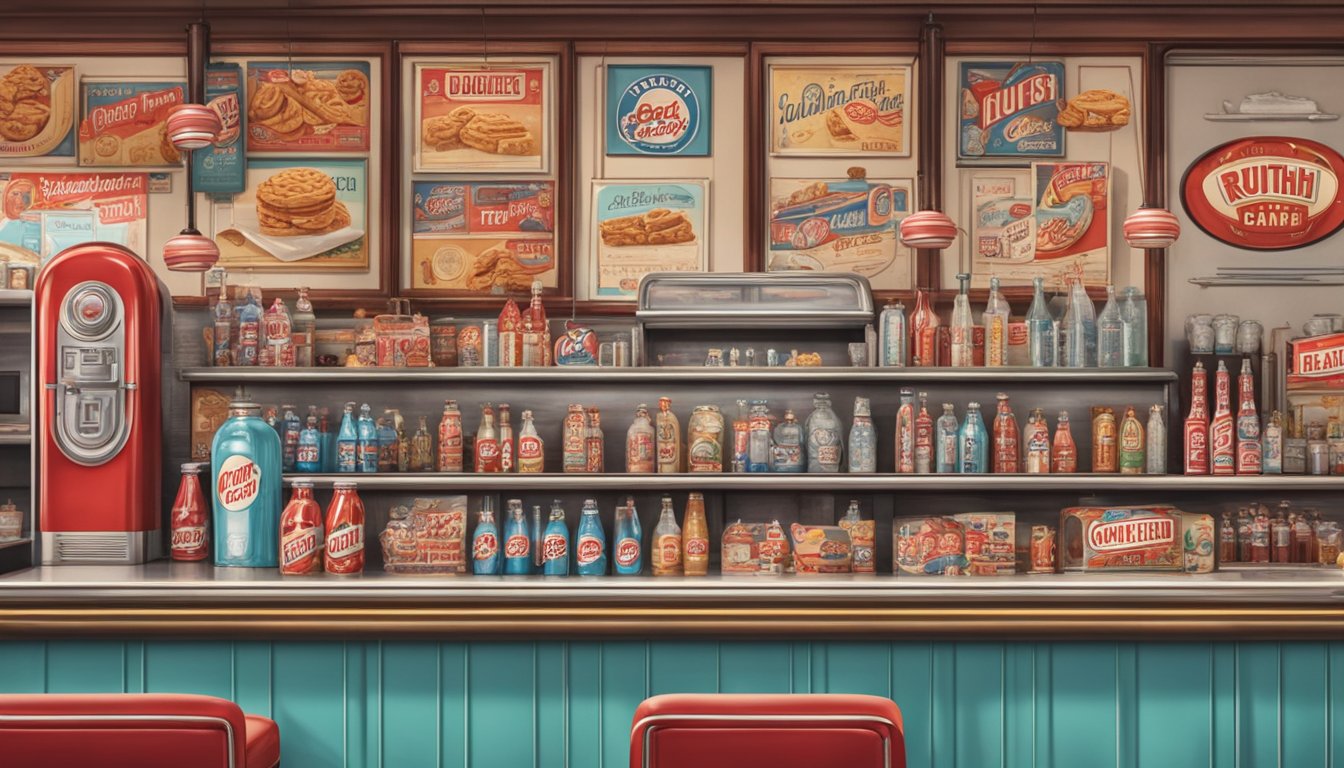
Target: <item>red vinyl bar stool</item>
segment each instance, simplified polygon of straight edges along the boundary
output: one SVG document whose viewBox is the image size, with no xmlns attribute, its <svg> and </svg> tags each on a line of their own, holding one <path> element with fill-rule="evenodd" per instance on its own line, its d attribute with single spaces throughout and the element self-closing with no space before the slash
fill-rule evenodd
<svg viewBox="0 0 1344 768">
<path fill-rule="evenodd" d="M 0 695 L 0 764 L 8 768 L 82 768 L 89 765 L 105 768 L 273 768 L 279 764 L 280 746 L 278 726 L 269 718 L 244 714 L 234 702 L 209 696 L 173 694 L 36 694 L 28 695 Z"/>
<path fill-rule="evenodd" d="M 635 712 L 631 738 L 630 768 L 739 768 L 750 764 L 775 768 L 814 768 L 818 766 L 844 766 L 848 768 L 906 768 L 901 714 L 895 703 L 886 698 L 864 695 L 824 694 L 675 694 L 654 696 L 642 702 Z"/>
</svg>

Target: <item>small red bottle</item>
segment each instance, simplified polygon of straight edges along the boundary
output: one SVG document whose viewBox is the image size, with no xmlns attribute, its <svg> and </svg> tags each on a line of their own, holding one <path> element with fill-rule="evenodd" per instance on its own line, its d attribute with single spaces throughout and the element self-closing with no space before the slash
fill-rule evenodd
<svg viewBox="0 0 1344 768">
<path fill-rule="evenodd" d="M 334 484 L 335 492 L 326 512 L 325 525 L 325 571 L 330 574 L 345 575 L 363 573 L 365 560 L 364 543 L 365 511 L 357 492 L 355 483 L 342 481 Z"/>
<path fill-rule="evenodd" d="M 323 568 L 323 549 L 325 541 L 322 510 L 313 497 L 313 482 L 297 480 L 293 484 L 293 493 L 281 516 L 280 523 L 280 574 L 285 575 L 307 575 L 321 572 Z"/>
<path fill-rule="evenodd" d="M 202 489 L 199 483 L 201 464 L 190 463 L 181 465 L 181 481 L 171 514 L 171 559 L 179 561 L 200 561 L 206 559 L 209 553 L 208 517 Z"/>
</svg>

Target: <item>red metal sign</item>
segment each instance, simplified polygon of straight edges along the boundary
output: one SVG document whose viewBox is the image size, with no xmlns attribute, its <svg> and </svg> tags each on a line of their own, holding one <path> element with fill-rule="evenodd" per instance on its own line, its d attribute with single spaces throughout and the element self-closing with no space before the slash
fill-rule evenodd
<svg viewBox="0 0 1344 768">
<path fill-rule="evenodd" d="M 1181 198 L 1188 216 L 1207 234 L 1225 243 L 1249 250 L 1284 250 L 1306 246 L 1330 236 L 1344 224 L 1344 198 L 1341 194 L 1340 176 L 1344 171 L 1344 157 L 1329 147 L 1311 140 L 1286 137 L 1250 137 L 1225 143 L 1207 152 L 1190 166 L 1181 183 Z"/>
<path fill-rule="evenodd" d="M 1344 387 L 1344 333 L 1335 333 L 1290 341 L 1290 366 L 1287 378 L 1288 389 L 1328 387 L 1333 388 Z"/>
</svg>

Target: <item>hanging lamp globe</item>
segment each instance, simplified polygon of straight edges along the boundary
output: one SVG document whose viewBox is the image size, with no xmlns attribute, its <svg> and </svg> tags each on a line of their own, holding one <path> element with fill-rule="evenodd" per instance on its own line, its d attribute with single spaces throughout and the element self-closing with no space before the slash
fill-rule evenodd
<svg viewBox="0 0 1344 768">
<path fill-rule="evenodd" d="M 950 247 L 957 235 L 956 224 L 943 211 L 927 210 L 914 213 L 902 219 L 899 229 L 899 240 L 907 246 L 915 249 L 934 250 L 942 250 Z"/>
<path fill-rule="evenodd" d="M 204 272 L 210 270 L 218 262 L 220 254 L 217 244 L 211 239 L 204 236 L 194 228 L 188 227 L 165 243 L 163 254 L 165 264 L 169 270 L 181 272 Z"/>
<path fill-rule="evenodd" d="M 1130 247 L 1138 249 L 1164 249 L 1169 247 L 1179 238 L 1181 228 L 1175 215 L 1165 208 L 1141 207 L 1124 220 L 1123 227 L 1123 236 Z"/>
<path fill-rule="evenodd" d="M 178 150 L 189 151 L 200 149 L 213 145 L 223 130 L 222 120 L 214 110 L 206 106 L 198 104 L 184 104 L 175 108 L 166 122 L 167 135 L 170 141 Z"/>
</svg>

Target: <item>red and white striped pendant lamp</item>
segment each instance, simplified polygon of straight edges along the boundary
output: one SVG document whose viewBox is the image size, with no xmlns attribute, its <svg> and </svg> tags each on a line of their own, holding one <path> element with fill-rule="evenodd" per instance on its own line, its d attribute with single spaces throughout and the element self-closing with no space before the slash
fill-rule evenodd
<svg viewBox="0 0 1344 768">
<path fill-rule="evenodd" d="M 935 210 L 926 210 L 911 214 L 902 220 L 899 229 L 900 242 L 913 249 L 942 250 L 951 246 L 957 235 L 956 225 L 945 213 Z"/>
<path fill-rule="evenodd" d="M 1179 238 L 1181 228 L 1176 217 L 1167 209 L 1152 207 L 1141 207 L 1124 220 L 1123 226 L 1123 236 L 1130 247 L 1138 249 L 1162 249 L 1170 247 Z"/>
<path fill-rule="evenodd" d="M 165 243 L 163 254 L 165 265 L 169 270 L 187 272 L 204 272 L 210 270 L 218 261 L 220 254 L 218 246 L 211 238 L 204 236 L 193 228 L 189 227 Z"/>
<path fill-rule="evenodd" d="M 166 122 L 167 135 L 171 143 L 179 150 L 188 151 L 200 149 L 213 145 L 224 128 L 222 120 L 216 111 L 207 106 L 188 103 L 176 107 Z"/>
</svg>

